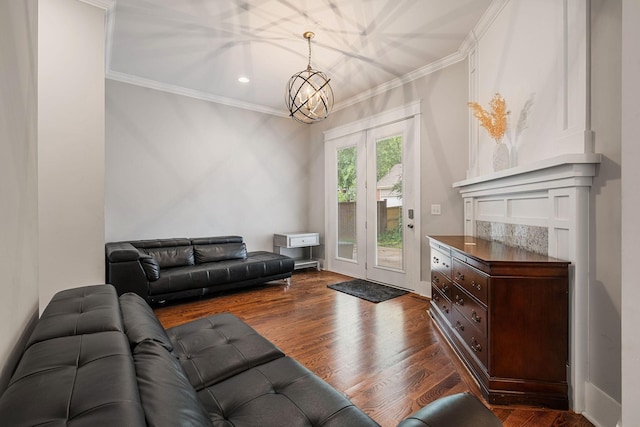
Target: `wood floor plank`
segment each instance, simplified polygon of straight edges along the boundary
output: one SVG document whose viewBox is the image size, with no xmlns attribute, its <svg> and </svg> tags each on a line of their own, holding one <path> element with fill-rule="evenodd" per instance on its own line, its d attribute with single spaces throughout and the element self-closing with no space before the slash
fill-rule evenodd
<svg viewBox="0 0 640 427">
<path fill-rule="evenodd" d="M 297 360 L 346 396 L 384 427 L 392 427 L 405 417 L 438 398 L 460 392 L 469 391 L 481 397 L 478 386 L 433 323 L 428 313 L 429 300 L 413 293 L 376 304 L 326 288 L 328 284 L 346 281 L 349 277 L 325 271 L 308 270 L 295 273 L 289 287 L 283 282 L 274 282 L 260 287 L 228 293 L 205 299 L 189 301 L 155 308 L 155 313 L 166 328 L 217 313 L 231 312 L 246 322 L 290 356 Z M 505 427 L 540 426 L 593 427 L 586 419 L 569 411 L 559 411 L 518 406 L 488 406 L 503 422 Z"/>
</svg>

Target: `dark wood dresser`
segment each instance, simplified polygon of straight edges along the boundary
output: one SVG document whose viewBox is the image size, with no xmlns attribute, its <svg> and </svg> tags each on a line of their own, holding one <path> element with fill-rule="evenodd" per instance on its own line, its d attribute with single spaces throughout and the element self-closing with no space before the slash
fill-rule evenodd
<svg viewBox="0 0 640 427">
<path fill-rule="evenodd" d="M 568 356 L 568 288 L 569 262 L 511 247 L 499 243 L 468 236 L 429 236 L 431 251 L 431 271 L 432 295 L 430 314 L 458 355 L 478 382 L 484 396 L 491 404 L 521 404 L 568 409 L 567 364 Z"/>
</svg>

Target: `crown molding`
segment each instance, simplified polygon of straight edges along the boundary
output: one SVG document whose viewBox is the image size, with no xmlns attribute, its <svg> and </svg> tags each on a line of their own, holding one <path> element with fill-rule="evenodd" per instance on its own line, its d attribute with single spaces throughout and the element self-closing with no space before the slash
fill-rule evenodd
<svg viewBox="0 0 640 427">
<path fill-rule="evenodd" d="M 287 113 L 283 111 L 255 104 L 248 103 L 229 98 L 223 97 L 200 91 L 194 90 L 149 79 L 109 70 L 105 76 L 108 79 L 144 87 L 170 93 L 207 101 L 229 106 L 272 115 L 280 117 L 290 117 Z"/>
<path fill-rule="evenodd" d="M 458 51 L 450 55 L 399 77 L 350 98 L 335 105 L 334 111 L 340 110 L 384 93 L 390 90 L 401 86 L 440 70 L 452 65 L 465 59 L 467 55 L 460 51 Z"/>
<path fill-rule="evenodd" d="M 512 0 L 493 0 L 470 34 L 473 33 L 476 40 L 482 37 L 482 36 L 488 29 L 499 15 L 505 7 Z"/>
<path fill-rule="evenodd" d="M 115 0 L 79 0 L 82 2 L 103 9 L 108 10 L 112 9 L 115 5 Z"/>
</svg>

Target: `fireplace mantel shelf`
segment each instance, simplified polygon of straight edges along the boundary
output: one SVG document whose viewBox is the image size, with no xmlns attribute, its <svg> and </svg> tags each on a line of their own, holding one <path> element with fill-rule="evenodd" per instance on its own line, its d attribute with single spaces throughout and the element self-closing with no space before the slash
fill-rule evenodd
<svg viewBox="0 0 640 427">
<path fill-rule="evenodd" d="M 458 188 L 464 197 L 477 192 L 487 195 L 493 192 L 503 193 L 509 189 L 518 188 L 518 191 L 532 191 L 543 188 L 550 189 L 571 186 L 591 186 L 592 180 L 596 173 L 595 166 L 601 162 L 601 154 L 586 153 L 588 154 L 567 154 L 485 175 L 480 176 L 453 183 L 451 187 Z"/>
<path fill-rule="evenodd" d="M 567 165 L 580 165 L 597 164 L 601 162 L 601 154 L 567 154 L 543 160 L 533 163 L 511 168 L 501 171 L 464 180 L 453 183 L 453 188 L 458 188 L 493 180 L 497 180 L 514 176 Z"/>
</svg>

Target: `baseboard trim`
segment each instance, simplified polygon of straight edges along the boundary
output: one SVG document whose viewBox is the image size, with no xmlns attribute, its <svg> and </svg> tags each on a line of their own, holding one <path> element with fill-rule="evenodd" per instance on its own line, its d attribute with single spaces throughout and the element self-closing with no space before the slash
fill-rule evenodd
<svg viewBox="0 0 640 427">
<path fill-rule="evenodd" d="M 585 391 L 585 404 L 586 410 L 581 414 L 597 427 L 606 427 L 620 425 L 622 405 L 592 383 L 588 382 L 584 385 Z"/>
<path fill-rule="evenodd" d="M 419 287 L 420 285 L 420 287 L 417 291 L 418 294 L 422 296 L 427 298 L 431 298 L 431 282 L 427 281 L 420 281 Z"/>
</svg>

